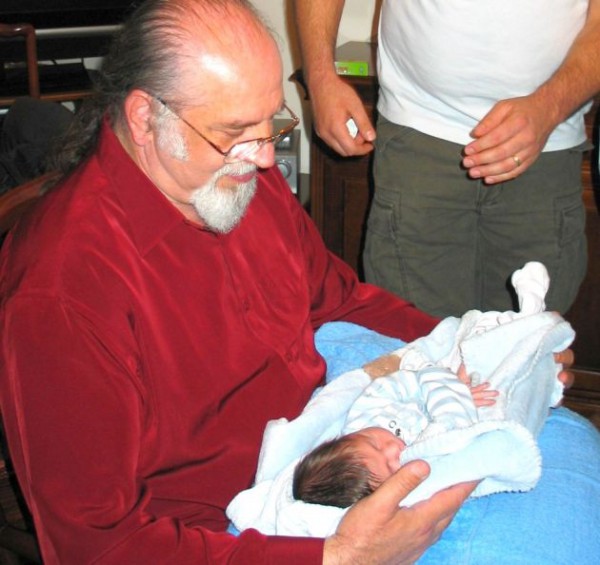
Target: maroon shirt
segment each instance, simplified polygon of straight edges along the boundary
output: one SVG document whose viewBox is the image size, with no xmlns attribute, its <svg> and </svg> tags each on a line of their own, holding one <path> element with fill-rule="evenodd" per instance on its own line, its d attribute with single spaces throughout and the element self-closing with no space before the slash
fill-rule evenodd
<svg viewBox="0 0 600 565">
<path fill-rule="evenodd" d="M 409 341 L 430 331 L 437 321 L 380 289 L 359 283 L 349 266 L 327 252 L 315 228 L 275 167 L 260 174 L 257 194 L 240 225 L 227 235 L 216 234 L 184 219 L 131 160 L 106 124 L 96 154 L 62 185 L 49 193 L 30 217 L 19 225 L 2 250 L 0 394 L 9 444 L 20 482 L 34 517 L 46 564 L 113 563 L 117 564 L 258 563 L 312 564 L 322 562 L 322 540 L 263 536 L 251 530 L 236 538 L 224 532 L 227 525 L 224 509 L 236 493 L 252 484 L 263 430 L 269 419 L 297 416 L 324 374 L 324 363 L 314 348 L 314 330 L 326 321 L 345 319 Z"/>
</svg>

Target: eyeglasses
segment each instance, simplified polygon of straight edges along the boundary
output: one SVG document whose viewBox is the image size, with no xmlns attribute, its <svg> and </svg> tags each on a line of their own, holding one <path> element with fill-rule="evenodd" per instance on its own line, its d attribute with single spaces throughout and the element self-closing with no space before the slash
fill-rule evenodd
<svg viewBox="0 0 600 565">
<path fill-rule="evenodd" d="M 252 139 L 240 142 L 235 144 L 228 150 L 223 149 L 209 139 L 187 120 L 178 113 L 174 111 L 168 103 L 160 97 L 155 96 L 155 99 L 189 127 L 213 148 L 225 158 L 225 162 L 233 162 L 251 157 L 263 147 L 267 143 L 277 143 L 290 133 L 299 123 L 299 118 L 285 103 L 282 108 L 289 114 L 288 118 L 291 122 L 287 124 L 276 133 L 268 137 Z M 278 113 L 275 118 L 280 118 Z"/>
</svg>

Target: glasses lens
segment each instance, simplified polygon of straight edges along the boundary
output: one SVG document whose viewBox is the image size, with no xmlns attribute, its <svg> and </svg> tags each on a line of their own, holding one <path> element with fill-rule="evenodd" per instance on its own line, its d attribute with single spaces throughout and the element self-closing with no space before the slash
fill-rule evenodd
<svg viewBox="0 0 600 565">
<path fill-rule="evenodd" d="M 231 162 L 233 161 L 247 159 L 253 156 L 267 143 L 271 143 L 284 147 L 288 146 L 291 141 L 289 134 L 299 124 L 299 119 L 286 107 L 275 115 L 273 119 L 273 133 L 271 137 L 251 140 L 234 145 L 227 154 L 226 161 Z"/>
<path fill-rule="evenodd" d="M 250 157 L 254 155 L 260 148 L 263 144 L 262 140 L 250 140 L 250 141 L 238 143 L 232 147 L 227 156 L 228 161 L 242 160 Z"/>
</svg>

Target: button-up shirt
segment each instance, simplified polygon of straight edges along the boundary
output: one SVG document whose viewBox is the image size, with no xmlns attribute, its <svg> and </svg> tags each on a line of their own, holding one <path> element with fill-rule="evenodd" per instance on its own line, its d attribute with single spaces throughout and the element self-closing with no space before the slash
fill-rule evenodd
<svg viewBox="0 0 600 565">
<path fill-rule="evenodd" d="M 119 564 L 283 563 L 303 565 L 322 562 L 323 540 L 265 537 L 251 530 L 236 538 L 226 533 L 225 507 L 237 492 L 251 486 L 265 423 L 272 418 L 297 416 L 324 374 L 324 362 L 314 348 L 314 330 L 325 321 L 344 319 L 408 340 L 427 333 L 437 322 L 389 293 L 359 282 L 350 268 L 327 251 L 315 227 L 275 167 L 259 174 L 257 193 L 239 225 L 228 234 L 218 234 L 184 218 L 133 162 L 105 122 L 97 150 L 73 175 L 46 195 L 30 216 L 9 237 L 2 251 L 0 388 L 3 416 L 14 464 L 34 519 L 46 564 L 114 563 Z"/>
</svg>

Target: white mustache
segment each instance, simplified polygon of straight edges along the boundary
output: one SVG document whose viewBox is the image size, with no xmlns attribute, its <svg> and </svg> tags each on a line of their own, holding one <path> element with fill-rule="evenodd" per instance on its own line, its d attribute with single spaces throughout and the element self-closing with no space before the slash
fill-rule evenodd
<svg viewBox="0 0 600 565">
<path fill-rule="evenodd" d="M 219 171 L 218 176 L 230 175 L 233 176 L 241 176 L 253 172 L 257 171 L 257 166 L 253 163 L 242 161 L 238 162 L 225 164 Z"/>
</svg>

